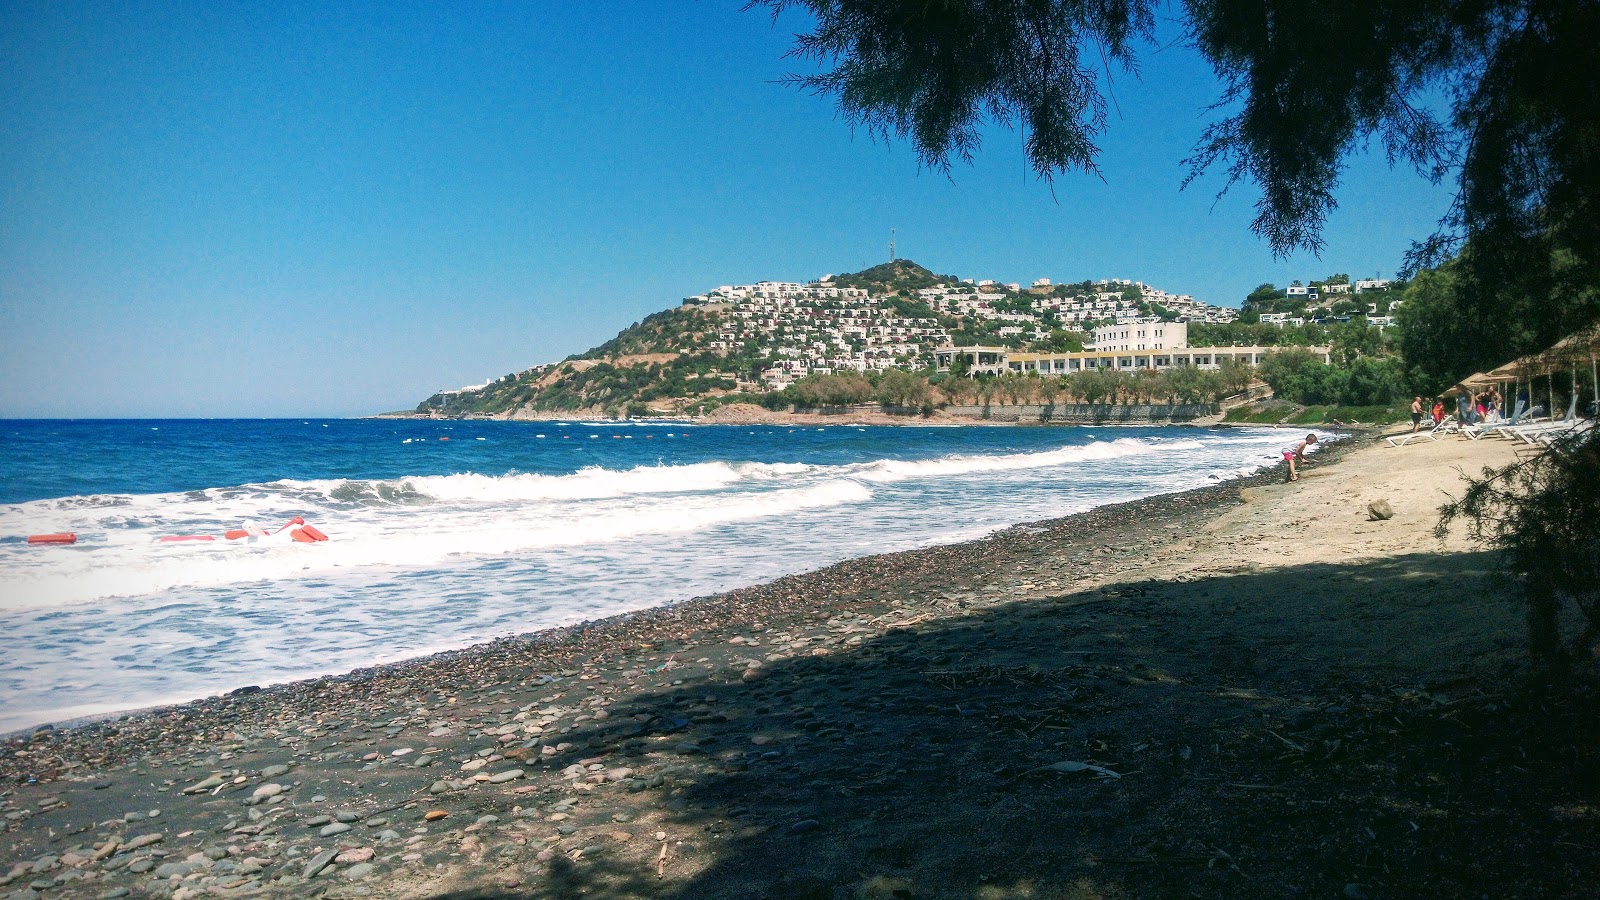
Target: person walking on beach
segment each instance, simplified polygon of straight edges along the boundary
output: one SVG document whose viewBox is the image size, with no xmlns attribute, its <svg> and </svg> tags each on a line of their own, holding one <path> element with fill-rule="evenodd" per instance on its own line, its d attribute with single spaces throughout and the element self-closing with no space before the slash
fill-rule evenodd
<svg viewBox="0 0 1600 900">
<path fill-rule="evenodd" d="M 1431 413 L 1435 429 L 1441 424 L 1445 416 L 1445 408 L 1442 400 L 1436 400 L 1432 408 Z"/>
<path fill-rule="evenodd" d="M 1288 467 L 1286 482 L 1297 481 L 1299 477 L 1297 464 L 1304 461 L 1304 455 L 1306 448 L 1310 445 L 1314 445 L 1319 441 L 1315 433 L 1309 433 L 1306 438 L 1290 450 L 1284 450 L 1283 455 Z"/>
<path fill-rule="evenodd" d="M 1412 434 L 1417 433 L 1419 431 L 1423 415 L 1423 405 L 1421 396 L 1415 396 L 1410 408 L 1410 412 L 1412 423 Z"/>
</svg>

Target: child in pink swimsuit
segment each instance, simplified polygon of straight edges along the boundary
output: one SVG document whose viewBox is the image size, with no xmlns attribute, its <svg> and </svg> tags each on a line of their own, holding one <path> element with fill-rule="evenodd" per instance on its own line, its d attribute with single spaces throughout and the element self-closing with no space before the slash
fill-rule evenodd
<svg viewBox="0 0 1600 900">
<path fill-rule="evenodd" d="M 1288 466 L 1288 475 L 1285 482 L 1297 481 L 1299 477 L 1296 463 L 1304 461 L 1304 453 L 1308 445 L 1314 445 L 1319 441 L 1314 433 L 1309 433 L 1305 439 L 1292 449 L 1283 451 L 1283 457 Z"/>
</svg>

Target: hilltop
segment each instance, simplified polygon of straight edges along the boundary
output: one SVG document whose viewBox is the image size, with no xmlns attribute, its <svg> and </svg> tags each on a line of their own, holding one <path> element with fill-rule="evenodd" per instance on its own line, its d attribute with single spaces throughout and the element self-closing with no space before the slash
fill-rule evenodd
<svg viewBox="0 0 1600 900">
<path fill-rule="evenodd" d="M 509 374 L 484 385 L 437 393 L 418 405 L 415 414 L 436 416 L 643 415 L 703 414 L 723 404 L 771 402 L 775 394 L 805 376 L 928 370 L 936 346 L 976 344 L 1045 351 L 1078 350 L 1094 325 L 1149 320 L 1227 323 L 1237 317 L 1234 310 L 1214 307 L 1137 282 L 1119 279 L 1054 285 L 1042 278 L 1028 287 L 940 274 L 910 260 L 898 259 L 860 272 L 827 276 L 809 283 L 771 282 L 715 288 L 631 325 L 607 342 L 561 361 Z"/>
</svg>

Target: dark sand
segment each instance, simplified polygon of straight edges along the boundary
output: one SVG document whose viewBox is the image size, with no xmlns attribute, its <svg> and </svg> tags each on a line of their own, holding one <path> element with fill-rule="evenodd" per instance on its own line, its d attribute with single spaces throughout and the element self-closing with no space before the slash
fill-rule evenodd
<svg viewBox="0 0 1600 900">
<path fill-rule="evenodd" d="M 1424 897 L 1591 897 L 1600 883 L 1600 774 L 1594 721 L 1564 707 L 1519 702 L 1520 612 L 1487 553 L 1411 540 L 1380 556 L 1306 550 L 1289 565 L 1266 565 L 1248 549 L 1281 529 L 1273 512 L 1347 503 L 1340 470 L 1384 450 L 1365 446 L 1337 465 L 1326 455 L 1298 486 L 1270 486 L 1266 477 L 1008 530 L 972 543 L 856 560 L 773 583 L 579 627 L 32 736 L 0 748 L 0 896 L 865 898 Z"/>
</svg>

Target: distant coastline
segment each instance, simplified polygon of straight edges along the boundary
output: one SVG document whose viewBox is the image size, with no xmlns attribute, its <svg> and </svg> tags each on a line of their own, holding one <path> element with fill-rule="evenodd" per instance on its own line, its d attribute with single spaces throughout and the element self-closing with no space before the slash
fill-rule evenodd
<svg viewBox="0 0 1600 900">
<path fill-rule="evenodd" d="M 937 425 L 942 426 L 1024 424 L 1059 425 L 1109 425 L 1218 424 L 1221 419 L 1220 411 L 1214 404 L 1060 404 L 999 404 L 940 407 L 925 415 L 919 409 L 889 410 L 875 404 L 817 410 L 774 411 L 754 404 L 733 404 L 719 407 L 704 415 L 691 417 L 662 416 L 659 421 L 683 421 L 697 424 L 848 425 L 895 426 Z M 456 416 L 407 412 L 387 412 L 372 418 L 453 421 L 563 421 L 577 419 L 596 421 L 653 421 L 655 417 L 629 417 L 610 415 L 600 408 L 542 412 L 523 409 L 510 413 Z"/>
</svg>

